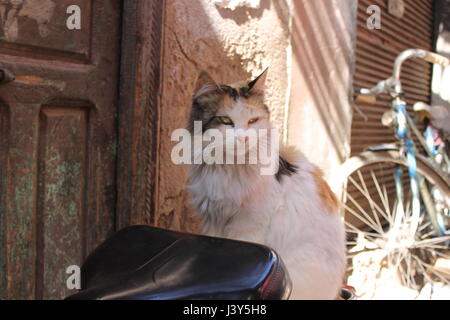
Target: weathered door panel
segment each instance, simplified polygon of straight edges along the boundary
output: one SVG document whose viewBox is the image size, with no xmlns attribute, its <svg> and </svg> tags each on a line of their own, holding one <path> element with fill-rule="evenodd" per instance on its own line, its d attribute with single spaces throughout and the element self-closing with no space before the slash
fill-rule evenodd
<svg viewBox="0 0 450 320">
<path fill-rule="evenodd" d="M 66 289 L 66 268 L 72 264 L 80 265 L 83 258 L 114 229 L 117 89 L 121 2 L 116 0 L 54 1 L 48 0 L 0 1 L 0 68 L 8 68 L 17 79 L 0 87 L 0 299 L 62 298 L 71 292 Z M 81 10 L 81 30 L 69 30 L 66 26 L 68 5 L 78 5 Z"/>
<path fill-rule="evenodd" d="M 92 19 L 93 13 L 92 0 L 0 0 L 0 34 L 2 51 L 15 55 L 41 57 L 45 59 L 52 58 L 59 60 L 84 61 L 88 63 L 91 51 L 92 28 L 97 27 L 96 22 Z M 69 16 L 66 9 L 71 5 L 78 5 L 80 9 L 82 29 L 77 31 L 69 30 L 66 23 Z"/>
</svg>

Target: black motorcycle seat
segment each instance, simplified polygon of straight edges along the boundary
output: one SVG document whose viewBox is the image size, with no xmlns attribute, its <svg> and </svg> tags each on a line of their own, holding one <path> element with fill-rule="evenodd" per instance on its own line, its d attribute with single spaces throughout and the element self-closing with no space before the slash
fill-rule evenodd
<svg viewBox="0 0 450 320">
<path fill-rule="evenodd" d="M 68 300 L 117 299 L 158 300 L 163 299 L 230 299 L 241 300 L 288 299 L 291 289 L 291 283 L 283 262 L 275 251 L 263 245 L 226 239 L 182 233 L 146 226 L 132 226 L 121 230 L 105 241 L 90 254 L 81 268 L 81 291 L 67 298 Z"/>
</svg>

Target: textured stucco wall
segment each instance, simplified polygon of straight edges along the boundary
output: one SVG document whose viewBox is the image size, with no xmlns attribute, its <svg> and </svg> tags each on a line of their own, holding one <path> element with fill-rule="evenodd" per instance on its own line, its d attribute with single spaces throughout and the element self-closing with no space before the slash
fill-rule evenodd
<svg viewBox="0 0 450 320">
<path fill-rule="evenodd" d="M 272 113 L 272 120 L 279 129 L 283 130 L 288 92 L 288 80 L 289 10 L 286 0 L 261 0 L 259 8 L 239 7 L 233 10 L 223 8 L 210 0 L 166 0 L 165 14 L 163 66 L 163 85 L 160 116 L 160 129 L 158 199 L 157 225 L 168 228 L 191 231 L 197 231 L 197 225 L 188 208 L 184 188 L 187 176 L 187 167 L 174 165 L 170 160 L 171 148 L 176 144 L 170 141 L 171 132 L 178 128 L 185 128 L 196 78 L 200 70 L 208 70 L 218 82 L 229 83 L 256 76 L 266 67 L 270 66 L 267 82 L 267 101 Z"/>
<path fill-rule="evenodd" d="M 294 16 L 292 28 L 292 86 L 291 97 L 288 115 L 288 143 L 299 147 L 308 157 L 312 161 L 322 168 L 331 184 L 339 166 L 348 158 L 350 151 L 350 135 L 352 116 L 352 109 L 350 97 L 352 96 L 352 82 L 356 34 L 356 0 L 294 0 Z"/>
</svg>

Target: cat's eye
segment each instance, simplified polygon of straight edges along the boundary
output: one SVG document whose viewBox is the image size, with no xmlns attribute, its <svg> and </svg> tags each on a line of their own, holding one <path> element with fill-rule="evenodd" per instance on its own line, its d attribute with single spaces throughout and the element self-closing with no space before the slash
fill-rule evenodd
<svg viewBox="0 0 450 320">
<path fill-rule="evenodd" d="M 250 119 L 248 122 L 248 124 L 252 124 L 256 123 L 259 119 L 260 118 L 252 118 L 254 119 Z"/>
<path fill-rule="evenodd" d="M 228 117 L 224 116 L 221 116 L 217 117 L 222 124 L 227 125 L 234 125 L 233 121 Z"/>
</svg>

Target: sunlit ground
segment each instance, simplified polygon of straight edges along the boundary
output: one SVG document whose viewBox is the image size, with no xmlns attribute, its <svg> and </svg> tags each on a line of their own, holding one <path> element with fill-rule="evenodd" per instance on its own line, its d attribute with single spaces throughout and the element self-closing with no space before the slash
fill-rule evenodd
<svg viewBox="0 0 450 320">
<path fill-rule="evenodd" d="M 433 276 L 429 271 L 426 276 L 417 269 L 416 279 L 420 278 L 425 281 L 415 288 L 410 288 L 416 286 L 409 284 L 409 287 L 405 285 L 403 276 L 400 268 L 396 269 L 387 267 L 387 256 L 384 250 L 379 249 L 372 251 L 367 251 L 359 254 L 353 257 L 353 272 L 348 279 L 348 284 L 356 288 L 357 299 L 364 300 L 446 300 L 450 300 L 450 286 L 446 279 L 450 279 L 450 259 L 440 258 L 433 264 Z"/>
</svg>

